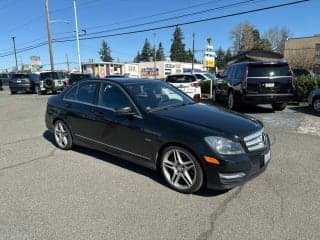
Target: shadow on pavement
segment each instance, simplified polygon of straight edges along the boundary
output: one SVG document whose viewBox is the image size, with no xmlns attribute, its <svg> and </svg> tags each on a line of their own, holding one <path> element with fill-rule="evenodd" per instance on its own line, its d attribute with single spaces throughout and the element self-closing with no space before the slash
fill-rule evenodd
<svg viewBox="0 0 320 240">
<path fill-rule="evenodd" d="M 102 161 L 110 163 L 117 166 L 147 177 L 158 183 L 162 185 L 167 186 L 165 181 L 159 172 L 160 171 L 155 171 L 139 165 L 130 162 L 100 151 L 88 148 L 78 146 L 74 146 L 71 151 L 73 151 L 93 157 Z M 203 197 L 217 196 L 225 193 L 228 191 L 217 191 L 203 188 L 193 195 L 205 196 Z M 44 138 L 55 146 L 56 146 L 53 134 L 47 130 L 43 134 Z"/>
</svg>

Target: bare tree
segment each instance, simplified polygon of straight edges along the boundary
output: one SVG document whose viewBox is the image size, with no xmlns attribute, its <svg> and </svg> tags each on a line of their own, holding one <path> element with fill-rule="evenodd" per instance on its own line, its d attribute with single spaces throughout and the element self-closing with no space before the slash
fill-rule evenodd
<svg viewBox="0 0 320 240">
<path fill-rule="evenodd" d="M 290 65 L 295 68 L 299 68 L 312 69 L 312 68 L 316 62 L 316 58 L 314 56 L 314 50 L 312 49 L 290 49 L 285 51 L 285 57 L 286 59 Z"/>
<path fill-rule="evenodd" d="M 281 28 L 277 27 L 273 27 L 265 32 L 263 36 L 263 38 L 268 40 L 270 42 L 272 51 L 278 52 L 283 54 L 284 52 L 285 42 L 288 38 L 290 36 L 290 32 L 288 28 L 284 27 Z"/>
</svg>

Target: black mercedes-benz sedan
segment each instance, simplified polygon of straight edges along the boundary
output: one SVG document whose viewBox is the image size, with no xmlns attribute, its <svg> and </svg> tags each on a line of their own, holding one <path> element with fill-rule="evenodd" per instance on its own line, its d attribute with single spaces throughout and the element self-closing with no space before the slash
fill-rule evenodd
<svg viewBox="0 0 320 240">
<path fill-rule="evenodd" d="M 105 79 L 89 80 L 78 82 L 57 96 L 50 97 L 47 104 L 46 119 L 46 127 L 53 132 L 56 145 L 60 148 L 66 150 L 71 149 L 73 145 L 79 145 L 99 150 L 153 169 L 161 172 L 168 185 L 175 190 L 185 193 L 192 193 L 197 191 L 203 186 L 213 189 L 229 189 L 241 184 L 262 172 L 266 167 L 271 157 L 269 138 L 263 127 L 262 123 L 252 118 L 216 107 L 194 102 L 192 99 L 176 88 L 164 82 L 150 79 L 115 78 Z"/>
</svg>

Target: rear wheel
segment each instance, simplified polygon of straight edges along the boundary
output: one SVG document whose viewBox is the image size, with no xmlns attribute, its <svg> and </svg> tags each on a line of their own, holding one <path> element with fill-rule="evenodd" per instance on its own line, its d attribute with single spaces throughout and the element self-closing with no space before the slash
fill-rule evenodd
<svg viewBox="0 0 320 240">
<path fill-rule="evenodd" d="M 73 140 L 72 137 L 71 132 L 68 127 L 66 123 L 60 120 L 57 120 L 54 125 L 54 135 L 55 141 L 58 147 L 64 150 L 68 150 L 72 148 L 73 144 Z"/>
<path fill-rule="evenodd" d="M 11 94 L 13 95 L 17 93 L 18 92 L 14 90 L 10 90 Z"/>
<path fill-rule="evenodd" d="M 195 157 L 186 149 L 181 147 L 175 146 L 165 148 L 160 158 L 160 162 L 161 170 L 163 176 L 170 187 L 180 192 L 185 193 L 193 193 L 199 190 L 203 183 L 204 176 L 203 171 L 199 163 Z"/>
<path fill-rule="evenodd" d="M 285 109 L 287 105 L 287 103 L 273 103 L 272 106 L 273 110 L 276 111 L 281 111 Z"/>
<path fill-rule="evenodd" d="M 319 113 L 320 111 L 320 97 L 317 97 L 313 99 L 312 107 L 314 111 Z"/>
<path fill-rule="evenodd" d="M 233 92 L 234 91 L 230 91 L 228 94 L 227 104 L 227 108 L 231 110 L 235 109 L 238 105 L 239 104 L 235 102 L 235 96 Z"/>
</svg>

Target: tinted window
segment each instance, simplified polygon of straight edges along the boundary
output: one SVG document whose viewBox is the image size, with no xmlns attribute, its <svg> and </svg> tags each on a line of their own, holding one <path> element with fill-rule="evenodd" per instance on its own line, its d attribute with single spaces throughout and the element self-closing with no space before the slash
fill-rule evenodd
<svg viewBox="0 0 320 240">
<path fill-rule="evenodd" d="M 60 79 L 64 78 L 64 73 L 62 72 L 44 72 L 46 73 L 41 73 L 40 75 L 40 79 L 43 80 L 47 78 L 56 79 Z"/>
<path fill-rule="evenodd" d="M 86 103 L 94 104 L 97 91 L 98 83 L 83 83 L 78 86 L 74 87 L 66 94 L 65 99 L 72 100 L 74 100 Z"/>
<path fill-rule="evenodd" d="M 76 86 L 74 87 L 68 91 L 68 92 L 65 96 L 64 98 L 70 100 L 77 100 L 77 94 L 78 86 Z"/>
<path fill-rule="evenodd" d="M 243 78 L 244 74 L 244 66 L 243 65 L 239 65 L 236 67 L 235 74 L 235 78 L 240 79 L 238 78 Z"/>
<path fill-rule="evenodd" d="M 24 78 L 28 78 L 28 75 L 26 74 L 14 74 L 12 77 L 12 78 L 17 79 L 18 78 L 19 79 Z"/>
<path fill-rule="evenodd" d="M 172 76 L 168 76 L 166 81 L 172 83 L 187 83 L 196 81 L 195 77 L 191 75 L 176 75 Z"/>
<path fill-rule="evenodd" d="M 205 80 L 206 78 L 200 74 L 195 74 L 196 77 L 201 80 Z"/>
<path fill-rule="evenodd" d="M 70 79 L 70 84 L 74 84 L 73 83 L 81 80 L 85 80 L 90 78 L 90 75 L 84 74 L 73 74 L 71 75 L 69 81 Z"/>
<path fill-rule="evenodd" d="M 34 81 L 40 80 L 39 79 L 39 75 L 37 74 L 29 74 L 29 78 Z"/>
<path fill-rule="evenodd" d="M 107 83 L 103 83 L 102 88 L 100 92 L 99 98 L 98 105 L 113 109 L 117 109 L 125 107 L 131 106 L 130 100 L 128 98 L 124 92 L 118 87 L 112 84 Z"/>
<path fill-rule="evenodd" d="M 286 64 L 251 64 L 249 65 L 248 66 L 248 77 L 258 77 L 285 76 L 291 76 L 291 72 L 289 66 Z"/>
</svg>

